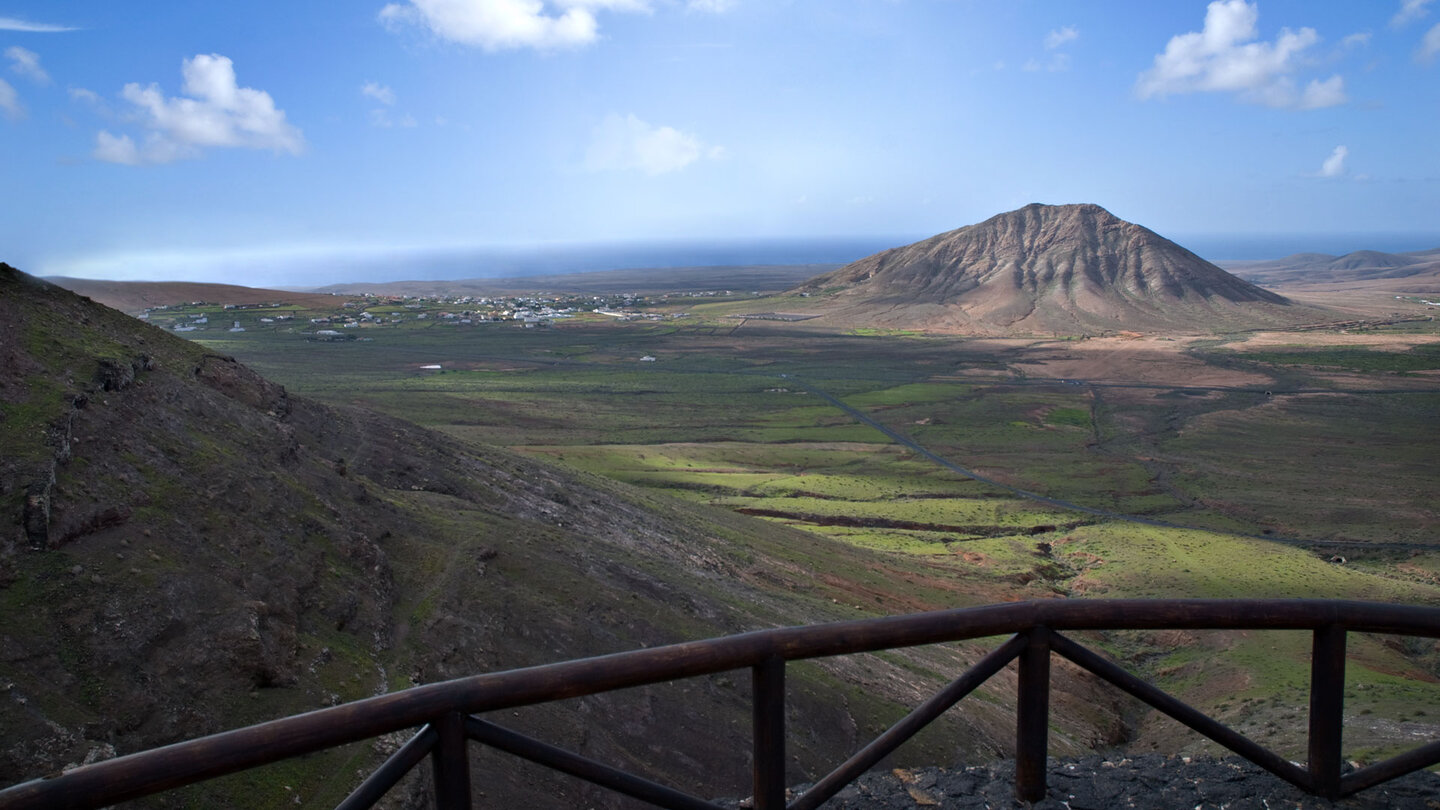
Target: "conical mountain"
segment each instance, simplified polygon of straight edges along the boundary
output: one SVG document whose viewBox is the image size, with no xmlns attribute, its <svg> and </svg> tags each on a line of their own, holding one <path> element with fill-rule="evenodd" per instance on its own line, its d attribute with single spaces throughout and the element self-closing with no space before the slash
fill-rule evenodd
<svg viewBox="0 0 1440 810">
<path fill-rule="evenodd" d="M 1122 220 L 1096 204 L 1032 205 L 905 246 L 887 250 L 806 282 L 797 291 L 821 295 L 828 319 L 868 325 L 994 334 L 1017 333 L 1088 333 L 1108 331 L 1187 332 L 1290 324 L 1324 319 L 1323 314 L 1242 280 L 1145 227 Z"/>
</svg>

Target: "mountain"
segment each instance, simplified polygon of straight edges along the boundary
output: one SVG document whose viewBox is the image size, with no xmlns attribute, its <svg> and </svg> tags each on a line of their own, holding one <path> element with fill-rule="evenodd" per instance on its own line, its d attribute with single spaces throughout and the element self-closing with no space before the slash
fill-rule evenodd
<svg viewBox="0 0 1440 810">
<path fill-rule="evenodd" d="M 1390 292 L 1431 293 L 1440 292 L 1440 249 L 1403 253 L 1389 253 L 1367 250 L 1357 251 L 1339 256 L 1314 253 L 1301 253 L 1274 260 L 1227 263 L 1227 268 L 1238 275 L 1257 284 L 1290 289 L 1321 288 L 1358 290 L 1369 288 Z"/>
<path fill-rule="evenodd" d="M 314 307 L 336 307 L 353 298 L 324 293 L 283 291 L 226 284 L 192 282 L 162 282 L 97 280 L 65 277 L 48 277 L 46 281 L 126 313 L 137 314 L 148 308 L 201 301 L 227 305 L 286 303 Z"/>
<path fill-rule="evenodd" d="M 1097 205 L 1032 205 L 912 244 L 884 251 L 812 279 L 793 291 L 816 297 L 827 321 L 873 326 L 991 334 L 1026 333 L 1088 333 L 1118 330 L 1185 332 L 1278 325 L 1323 319 L 1323 313 L 1241 280 L 1144 227 L 1121 220 Z"/>
<path fill-rule="evenodd" d="M 289 393 L 233 360 L 0 264 L 0 784 L 11 784 L 65 767 L 425 682 L 772 626 L 1001 601 L 1007 593 L 994 583 L 958 581 L 955 568 L 918 558 L 869 552 L 730 512 L 690 504 L 453 439 L 368 411 L 327 407 Z M 524 711 L 502 722 L 582 753 L 711 795 L 743 795 L 748 774 L 749 691 L 744 673 L 603 695 Z M 955 667 L 984 653 L 979 645 L 795 666 L 790 676 L 796 777 L 836 764 L 894 717 L 898 702 L 936 687 Z M 336 803 L 396 742 L 389 738 L 192 788 L 182 803 L 195 806 L 290 807 L 295 801 Z M 492 754 L 475 757 L 476 780 L 496 806 L 610 806 L 610 795 Z M 953 714 L 931 739 L 906 748 L 918 763 L 1005 752 L 1014 719 L 1000 711 Z M 1115 732 L 1096 725 L 1090 705 L 1114 699 L 1063 673 L 1055 700 L 1056 748 L 1078 750 Z M 423 779 L 409 781 L 401 805 L 422 804 Z"/>
</svg>

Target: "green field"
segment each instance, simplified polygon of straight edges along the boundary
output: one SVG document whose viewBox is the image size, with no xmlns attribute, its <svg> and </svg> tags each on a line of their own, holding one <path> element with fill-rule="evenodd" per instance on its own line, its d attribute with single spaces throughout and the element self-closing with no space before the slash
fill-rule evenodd
<svg viewBox="0 0 1440 810">
<path fill-rule="evenodd" d="M 202 341 L 208 348 L 233 354 L 300 394 L 382 410 L 482 445 L 497 445 L 676 498 L 698 501 L 807 531 L 823 538 L 931 561 L 961 603 L 1035 597 L 1328 597 L 1440 604 L 1440 516 L 1434 504 L 1440 394 L 1421 391 L 1374 393 L 1363 388 L 1274 395 L 1266 389 L 1305 389 L 1313 372 L 1337 365 L 1382 379 L 1430 367 L 1436 353 L 1333 350 L 1236 353 L 1200 342 L 1186 357 L 1266 376 L 1271 382 L 1196 391 L 1188 378 L 1132 389 L 1035 380 L 1003 371 L 1034 356 L 1065 350 L 1062 344 L 995 346 L 953 337 L 827 333 L 749 323 L 741 330 L 720 317 L 748 304 L 724 300 L 694 307 L 704 318 L 657 322 L 566 322 L 541 330 L 494 323 L 461 330 L 423 322 L 359 330 L 368 340 L 319 342 L 282 330 L 255 330 Z M 1224 714 L 1290 696 L 1308 649 L 1298 641 L 1271 647 L 1224 635 L 1215 660 L 1187 661 L 1185 651 L 1136 653 L 1135 662 L 1151 676 Z M 1358 707 L 1381 713 L 1418 699 L 1440 716 L 1439 656 L 1430 647 L 1403 655 L 1376 643 L 1351 672 Z M 952 462 L 997 483 L 992 486 L 938 465 L 811 392 L 823 390 Z M 1168 528 L 1036 502 L 1005 488 L 1012 487 L 1095 509 L 1188 527 Z M 1203 684 L 1240 672 L 1249 686 L 1226 697 L 1210 695 Z M 1250 729 L 1259 736 L 1287 740 L 1287 725 Z M 1374 753 L 1394 748 L 1381 734 L 1363 738 Z M 1404 665 L 1424 682 L 1386 676 Z"/>
</svg>

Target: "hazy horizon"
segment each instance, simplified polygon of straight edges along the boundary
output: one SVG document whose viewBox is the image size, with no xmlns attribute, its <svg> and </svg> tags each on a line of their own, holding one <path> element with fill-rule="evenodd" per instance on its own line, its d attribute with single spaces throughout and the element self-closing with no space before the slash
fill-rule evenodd
<svg viewBox="0 0 1440 810">
<path fill-rule="evenodd" d="M 134 274 L 117 273 L 105 280 L 142 281 L 195 281 L 302 290 L 341 284 L 352 284 L 521 277 L 641 269 L 760 265 L 846 264 L 880 251 L 929 237 L 925 234 L 884 237 L 703 240 L 655 240 L 642 242 L 545 245 L 397 252 L 368 257 L 351 253 L 288 255 L 277 262 L 241 255 L 203 268 L 194 257 L 134 258 Z M 1373 234 L 1195 234 L 1173 240 L 1210 262 L 1226 262 L 1276 259 L 1302 252 L 1340 255 L 1360 250 L 1400 253 L 1440 248 L 1440 233 L 1405 234 L 1377 233 Z M 93 279 L 81 266 L 78 273 L 35 274 L 56 277 Z M 174 267 L 174 274 L 145 275 L 157 267 Z"/>
</svg>

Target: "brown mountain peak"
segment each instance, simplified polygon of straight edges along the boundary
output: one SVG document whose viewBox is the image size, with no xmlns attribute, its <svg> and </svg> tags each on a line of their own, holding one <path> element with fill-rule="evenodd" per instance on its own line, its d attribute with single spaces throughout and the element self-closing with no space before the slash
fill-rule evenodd
<svg viewBox="0 0 1440 810">
<path fill-rule="evenodd" d="M 1121 219 L 1097 204 L 1047 205 L 1036 203 L 908 245 L 881 252 L 807 282 L 800 290 L 830 292 L 826 302 L 835 313 L 859 322 L 898 327 L 989 333 L 1022 332 L 1082 333 L 1118 329 L 1186 332 L 1285 322 L 1299 309 L 1278 295 L 1245 282 L 1147 228 Z"/>
</svg>

